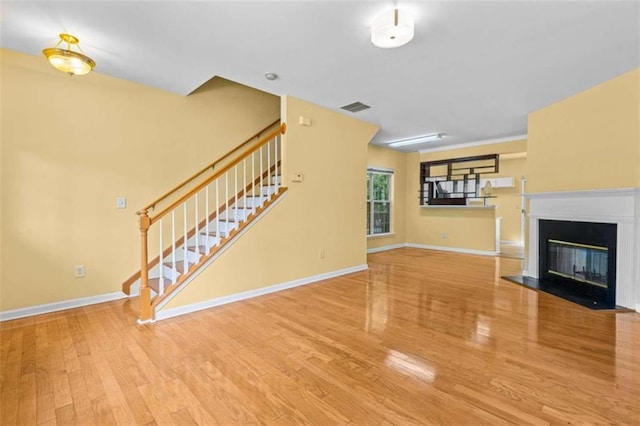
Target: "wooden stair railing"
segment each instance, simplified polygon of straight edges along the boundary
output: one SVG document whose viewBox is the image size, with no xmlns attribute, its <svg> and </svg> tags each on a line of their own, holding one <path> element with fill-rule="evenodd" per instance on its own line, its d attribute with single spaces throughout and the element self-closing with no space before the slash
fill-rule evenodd
<svg viewBox="0 0 640 426">
<path fill-rule="evenodd" d="M 139 211 L 148 211 L 155 208 L 157 204 L 165 200 L 176 193 L 190 183 L 208 171 L 213 171 L 216 165 L 221 163 L 230 156 L 257 139 L 259 139 L 265 132 L 274 127 L 281 121 L 278 119 L 253 135 L 242 143 L 238 145 L 193 175 L 186 179 L 158 198 L 141 209 Z"/>
<path fill-rule="evenodd" d="M 250 224 L 267 210 L 288 188 L 281 186 L 280 136 L 287 131 L 284 123 L 260 138 L 255 144 L 241 152 L 256 136 L 239 145 L 153 202 L 138 211 L 141 243 L 140 270 L 122 284 L 123 292 L 130 295 L 133 284 L 139 283 L 140 323 L 155 320 L 155 311 L 190 280 L 194 273 L 239 236 Z M 209 177 L 204 178 L 203 174 L 217 165 L 223 165 Z M 151 246 L 157 248 L 157 255 L 149 262 Z M 276 125 L 278 120 L 258 133 L 258 135 Z"/>
</svg>

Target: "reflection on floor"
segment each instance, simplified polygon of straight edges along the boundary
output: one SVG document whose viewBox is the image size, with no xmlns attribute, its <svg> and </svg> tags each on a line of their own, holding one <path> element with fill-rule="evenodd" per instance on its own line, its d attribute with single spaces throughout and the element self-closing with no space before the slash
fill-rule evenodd
<svg viewBox="0 0 640 426">
<path fill-rule="evenodd" d="M 500 279 L 501 275 L 519 274 L 522 260 L 404 248 L 368 255 L 368 270 L 139 327 L 135 321 L 135 298 L 0 323 L 0 425 L 71 424 L 300 424 L 417 425 L 596 424 L 637 425 L 640 418 L 640 315 L 635 313 L 612 314 L 596 312 Z M 202 280 L 197 285 L 224 285 Z"/>
<path fill-rule="evenodd" d="M 500 257 L 504 257 L 520 259 L 524 259 L 524 245 L 519 244 L 507 243 L 500 243 Z"/>
</svg>

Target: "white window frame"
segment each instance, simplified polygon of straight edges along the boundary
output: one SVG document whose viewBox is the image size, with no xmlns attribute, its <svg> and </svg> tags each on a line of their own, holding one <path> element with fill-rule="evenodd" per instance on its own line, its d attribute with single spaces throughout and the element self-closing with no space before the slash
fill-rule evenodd
<svg viewBox="0 0 640 426">
<path fill-rule="evenodd" d="M 367 167 L 367 175 L 374 174 L 389 175 L 389 180 L 387 200 L 373 200 L 373 179 L 369 178 L 369 187 L 368 192 L 372 199 L 366 199 L 366 201 L 369 206 L 369 225 L 367 231 L 367 237 L 375 237 L 393 235 L 393 202 L 394 180 L 394 171 L 390 169 L 386 169 L 377 167 Z M 389 229 L 387 232 L 379 233 L 371 233 L 372 229 L 371 228 L 374 223 L 374 203 L 387 202 L 389 205 Z"/>
</svg>

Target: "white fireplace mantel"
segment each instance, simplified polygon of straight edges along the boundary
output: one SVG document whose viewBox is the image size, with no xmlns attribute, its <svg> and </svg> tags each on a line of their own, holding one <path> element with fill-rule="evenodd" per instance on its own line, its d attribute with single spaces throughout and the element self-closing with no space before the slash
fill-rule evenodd
<svg viewBox="0 0 640 426">
<path fill-rule="evenodd" d="M 632 188 L 616 189 L 535 193 L 526 194 L 530 201 L 528 214 L 529 224 L 528 253 L 523 274 L 535 278 L 539 278 L 538 263 L 539 236 L 538 225 L 540 219 L 609 223 L 617 224 L 616 291 L 616 304 L 640 312 L 640 189 Z"/>
</svg>

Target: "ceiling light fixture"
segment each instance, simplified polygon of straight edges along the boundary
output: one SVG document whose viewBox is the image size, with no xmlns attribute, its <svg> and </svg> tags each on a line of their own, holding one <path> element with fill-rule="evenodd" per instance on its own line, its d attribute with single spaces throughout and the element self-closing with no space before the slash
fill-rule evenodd
<svg viewBox="0 0 640 426">
<path fill-rule="evenodd" d="M 403 139 L 392 141 L 387 143 L 387 146 L 392 147 L 397 147 L 418 144 L 442 140 L 444 133 L 434 133 L 436 134 L 431 134 L 419 136 Z"/>
<path fill-rule="evenodd" d="M 402 46 L 406 44 L 414 38 L 414 19 L 412 15 L 405 11 L 400 12 L 397 8 L 386 12 L 380 15 L 373 20 L 371 27 L 371 42 L 376 46 L 382 48 L 394 48 Z"/>
<path fill-rule="evenodd" d="M 84 75 L 90 72 L 96 65 L 92 59 L 85 55 L 79 45 L 79 39 L 71 34 L 59 34 L 60 40 L 55 47 L 43 49 L 43 53 L 51 65 L 58 70 L 73 75 Z M 71 45 L 75 45 L 82 53 L 76 52 L 71 50 Z M 67 42 L 67 49 L 63 49 L 58 47 L 63 42 Z"/>
<path fill-rule="evenodd" d="M 279 76 L 275 73 L 271 72 L 268 72 L 264 75 L 267 80 L 272 81 L 276 80 L 278 77 Z"/>
</svg>

